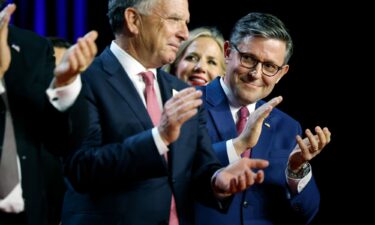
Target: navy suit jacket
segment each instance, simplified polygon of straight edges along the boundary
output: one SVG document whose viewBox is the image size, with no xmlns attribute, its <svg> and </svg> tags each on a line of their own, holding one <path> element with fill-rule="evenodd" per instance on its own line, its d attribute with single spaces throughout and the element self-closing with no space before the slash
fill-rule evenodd
<svg viewBox="0 0 375 225">
<path fill-rule="evenodd" d="M 294 148 L 296 144 L 295 138 L 297 134 L 301 134 L 301 128 L 299 123 L 286 114 L 275 108 L 263 123 L 270 126 L 263 125 L 261 136 L 257 144 L 251 151 L 251 158 L 257 158 L 269 160 L 270 164 L 265 171 L 265 179 L 263 183 L 252 186 L 244 192 L 236 194 L 231 205 L 226 213 L 222 213 L 214 209 L 198 204 L 196 206 L 196 225 L 217 225 L 240 224 L 244 225 L 299 224 L 304 224 L 311 220 L 318 210 L 320 199 L 320 194 L 313 178 L 299 195 L 292 195 L 288 189 L 285 172 L 289 155 Z M 237 136 L 236 126 L 230 111 L 228 100 L 220 84 L 220 78 L 217 78 L 205 87 L 202 87 L 204 105 L 208 113 L 207 120 L 207 126 L 209 134 L 214 145 L 215 152 L 224 166 L 229 163 L 227 154 L 226 141 Z M 260 100 L 255 107 L 258 107 L 265 102 Z"/>
<path fill-rule="evenodd" d="M 84 90 L 89 103 L 89 134 L 81 147 L 71 153 L 65 160 L 65 174 L 69 181 L 69 187 L 65 197 L 62 221 L 64 225 L 83 224 L 149 225 L 168 224 L 171 197 L 172 191 L 176 202 L 180 225 L 192 224 L 193 216 L 193 192 L 205 198 L 214 202 L 211 187 L 211 178 L 214 172 L 221 166 L 212 149 L 212 145 L 205 126 L 205 118 L 201 108 L 197 114 L 182 126 L 179 138 L 169 146 L 168 163 L 159 153 L 153 139 L 151 131 L 153 124 L 139 95 L 125 71 L 108 47 L 95 60 L 82 77 Z M 188 86 L 177 78 L 161 70 L 157 70 L 157 76 L 164 104 L 171 97 L 173 89 L 178 91 Z"/>
<path fill-rule="evenodd" d="M 32 224 L 45 225 L 59 222 L 64 191 L 62 169 L 59 161 L 45 150 L 64 155 L 65 150 L 77 145 L 81 136 L 85 132 L 81 122 L 83 117 L 75 117 L 87 114 L 86 107 L 82 107 L 85 103 L 80 95 L 75 104 L 66 112 L 60 113 L 50 104 L 45 91 L 49 86 L 53 77 L 53 71 L 55 67 L 55 60 L 53 54 L 53 49 L 48 40 L 32 32 L 9 25 L 8 43 L 11 53 L 11 61 L 10 66 L 4 76 L 10 111 L 12 116 L 17 147 L 21 168 L 23 196 L 25 200 L 25 212 L 10 216 L 0 211 L 0 224 L 17 224 L 13 221 L 18 220 L 20 224 Z M 5 113 L 4 108 L 0 106 L 0 143 L 3 144 Z"/>
</svg>

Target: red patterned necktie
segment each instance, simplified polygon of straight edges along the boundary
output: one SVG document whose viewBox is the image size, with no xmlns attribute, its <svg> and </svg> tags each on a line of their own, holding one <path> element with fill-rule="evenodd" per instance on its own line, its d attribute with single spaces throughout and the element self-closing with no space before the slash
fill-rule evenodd
<svg viewBox="0 0 375 225">
<path fill-rule="evenodd" d="M 146 86 L 145 91 L 145 96 L 147 108 L 147 110 L 152 121 L 155 126 L 159 124 L 161 116 L 161 111 L 158 103 L 157 98 L 154 87 L 154 74 L 150 71 L 146 71 L 148 72 L 143 72 L 139 74 L 142 76 Z M 173 193 L 172 195 L 170 213 L 169 221 L 169 225 L 179 225 L 175 201 Z M 168 158 L 166 153 L 164 156 L 168 162 Z"/>
<path fill-rule="evenodd" d="M 238 114 L 239 118 L 236 125 L 238 136 L 242 132 L 246 125 L 247 119 L 249 115 L 249 111 L 248 111 L 247 107 L 244 106 L 243 108 L 242 106 L 238 112 Z M 248 149 L 242 153 L 241 156 L 242 158 L 246 157 L 250 157 L 250 150 L 252 149 Z"/>
</svg>

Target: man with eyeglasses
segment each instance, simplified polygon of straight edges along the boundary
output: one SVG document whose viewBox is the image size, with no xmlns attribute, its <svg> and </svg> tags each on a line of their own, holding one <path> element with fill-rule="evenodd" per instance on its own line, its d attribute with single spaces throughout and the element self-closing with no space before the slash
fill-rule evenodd
<svg viewBox="0 0 375 225">
<path fill-rule="evenodd" d="M 287 224 L 308 224 L 316 214 L 319 208 L 320 196 L 317 186 L 312 176 L 311 166 L 308 162 L 322 151 L 325 146 L 330 142 L 330 131 L 326 128 L 315 127 L 315 136 L 308 128 L 305 132 L 306 138 L 301 138 L 302 130 L 300 124 L 291 117 L 277 109 L 273 109 L 269 116 L 264 121 L 261 134 L 257 142 L 251 139 L 253 118 L 257 113 L 256 109 L 265 103 L 262 99 L 268 96 L 272 91 L 274 87 L 288 71 L 289 67 L 287 63 L 292 53 L 292 40 L 283 23 L 277 18 L 269 14 L 255 13 L 250 13 L 239 20 L 232 31 L 230 40 L 224 43 L 224 53 L 226 65 L 226 73 L 224 77 L 219 77 L 206 86 L 201 87 L 203 103 L 208 112 L 207 121 L 207 127 L 216 153 L 223 165 L 227 165 L 243 157 L 266 159 L 270 162 L 270 166 L 264 170 L 265 174 L 265 179 L 263 183 L 255 184 L 243 192 L 236 194 L 230 207 L 227 212 L 221 212 L 198 203 L 195 209 L 197 225 L 222 225 L 233 224 L 240 225 Z M 248 111 L 250 115 L 242 132 L 237 129 L 241 120 L 238 111 Z"/>
</svg>

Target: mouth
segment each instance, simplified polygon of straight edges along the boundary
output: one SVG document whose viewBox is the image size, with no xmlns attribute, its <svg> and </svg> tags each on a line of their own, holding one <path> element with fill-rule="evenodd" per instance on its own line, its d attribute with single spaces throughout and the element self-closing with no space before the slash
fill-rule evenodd
<svg viewBox="0 0 375 225">
<path fill-rule="evenodd" d="M 258 84 L 256 82 L 249 80 L 245 78 L 246 79 L 241 79 L 242 83 L 248 87 L 251 88 L 259 88 L 263 86 L 264 85 Z"/>
<path fill-rule="evenodd" d="M 170 44 L 171 48 L 172 46 L 173 51 L 177 52 L 179 48 L 179 45 L 174 44 Z"/>
<path fill-rule="evenodd" d="M 192 75 L 188 77 L 188 83 L 192 85 L 193 86 L 203 86 L 207 84 L 208 82 L 208 80 L 204 77 L 196 75 Z"/>
</svg>

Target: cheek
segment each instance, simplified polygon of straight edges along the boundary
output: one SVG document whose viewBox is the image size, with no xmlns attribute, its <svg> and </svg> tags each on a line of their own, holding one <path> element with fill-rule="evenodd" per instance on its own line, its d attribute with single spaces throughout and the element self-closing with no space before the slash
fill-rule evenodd
<svg viewBox="0 0 375 225">
<path fill-rule="evenodd" d="M 176 72 L 179 78 L 184 80 L 188 77 L 192 70 L 192 66 L 188 62 L 182 61 L 177 68 Z"/>
<path fill-rule="evenodd" d="M 262 76 L 262 78 L 263 82 L 267 89 L 273 89 L 273 88 L 275 85 L 277 80 L 276 76 L 274 77 L 270 77 Z"/>
<path fill-rule="evenodd" d="M 213 69 L 209 69 L 208 72 L 209 79 L 212 80 L 216 78 L 217 76 L 222 75 L 224 74 L 221 74 L 221 69 L 217 68 L 211 68 Z"/>
</svg>

